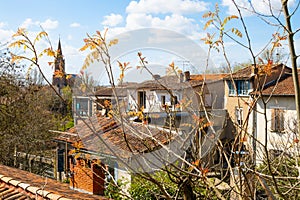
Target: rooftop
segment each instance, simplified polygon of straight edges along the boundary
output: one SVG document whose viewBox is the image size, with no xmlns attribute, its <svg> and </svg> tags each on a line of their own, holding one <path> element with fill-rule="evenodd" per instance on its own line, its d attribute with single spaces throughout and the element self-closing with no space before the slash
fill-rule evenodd
<svg viewBox="0 0 300 200">
<path fill-rule="evenodd" d="M 257 64 L 257 72 L 258 74 L 267 75 L 268 79 L 273 80 L 274 78 L 273 76 L 279 72 L 280 73 L 283 69 L 287 71 L 290 71 L 291 69 L 282 64 L 278 64 L 266 65 L 259 64 L 258 66 Z M 232 78 L 235 79 L 249 79 L 253 77 L 254 77 L 255 74 L 253 65 L 249 65 L 235 72 L 224 77 L 224 79 L 228 79 L 227 80 Z"/>
<path fill-rule="evenodd" d="M 66 141 L 72 143 L 80 141 L 83 143 L 83 149 L 94 152 L 100 152 L 101 154 L 110 155 L 116 154 L 121 157 L 129 157 L 133 154 L 141 152 L 146 152 L 151 150 L 151 149 L 159 147 L 158 142 L 165 144 L 172 139 L 172 135 L 169 130 L 134 122 L 129 122 L 123 118 L 123 122 L 115 118 L 110 118 L 99 114 L 91 117 L 85 121 L 80 121 L 75 127 L 70 129 L 68 133 L 64 133 L 60 135 L 57 139 L 61 141 Z M 122 122 L 125 126 L 120 126 Z"/>
<path fill-rule="evenodd" d="M 29 172 L 14 168 L 2 165 L 0 165 L 0 198 L 13 200 L 14 199 L 37 199 L 60 200 L 83 199 L 108 199 L 100 196 L 81 193 L 77 191 L 70 189 L 68 184 L 61 183 L 54 180 L 36 175 Z"/>
<path fill-rule="evenodd" d="M 284 76 L 278 81 L 278 84 L 277 81 L 274 81 L 266 86 L 262 91 L 262 95 L 266 95 L 281 96 L 294 96 L 295 94 L 293 78 L 291 74 L 288 74 Z M 298 68 L 298 76 L 300 80 L 300 71 Z"/>
</svg>

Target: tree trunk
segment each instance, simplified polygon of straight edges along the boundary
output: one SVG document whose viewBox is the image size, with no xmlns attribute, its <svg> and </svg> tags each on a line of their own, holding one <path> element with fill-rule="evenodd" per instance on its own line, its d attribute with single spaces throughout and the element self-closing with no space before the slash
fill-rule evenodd
<svg viewBox="0 0 300 200">
<path fill-rule="evenodd" d="M 297 65 L 297 57 L 295 52 L 294 39 L 294 32 L 292 31 L 291 22 L 291 17 L 289 13 L 288 6 L 288 0 L 282 0 L 282 4 L 283 12 L 285 16 L 286 24 L 285 28 L 288 33 L 289 51 L 290 51 L 292 70 L 292 75 L 294 84 L 295 94 L 295 100 L 297 115 L 297 127 L 299 138 L 300 136 L 300 100 L 299 95 L 300 89 L 298 76 Z"/>
<path fill-rule="evenodd" d="M 192 186 L 191 185 L 189 180 L 187 180 L 184 184 L 183 186 L 184 200 L 193 200 L 195 199 Z"/>
</svg>

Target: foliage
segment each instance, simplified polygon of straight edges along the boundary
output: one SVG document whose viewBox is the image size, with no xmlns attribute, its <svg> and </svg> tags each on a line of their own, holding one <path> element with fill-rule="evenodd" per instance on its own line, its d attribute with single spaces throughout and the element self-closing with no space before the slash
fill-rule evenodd
<svg viewBox="0 0 300 200">
<path fill-rule="evenodd" d="M 117 180 L 117 186 L 114 181 L 110 181 L 105 189 L 104 194 L 106 197 L 116 200 L 122 200 L 127 198 L 123 195 L 122 194 L 122 189 L 120 189 L 126 185 L 126 181 L 125 181 L 121 179 Z"/>
<path fill-rule="evenodd" d="M 280 155 L 273 156 L 273 158 L 271 161 L 271 167 L 272 171 L 276 177 L 278 186 L 280 190 L 280 191 L 284 196 L 287 199 L 298 199 L 300 198 L 299 189 L 300 191 L 298 176 L 299 178 L 299 167 L 300 163 L 299 159 L 296 158 L 283 152 L 281 152 Z M 275 189 L 273 180 L 270 178 L 271 174 L 268 167 L 268 163 L 265 162 L 259 166 L 257 171 L 262 174 L 264 174 L 263 178 L 264 177 L 271 190 L 275 196 L 276 197 L 280 199 L 280 196 Z M 263 188 L 259 187 L 258 188 L 258 195 L 263 196 L 265 195 L 265 192 Z"/>
<path fill-rule="evenodd" d="M 26 80 L 24 76 L 22 76 L 24 67 L 20 65 L 10 63 L 11 59 L 8 54 L 1 54 L 2 58 L 0 64 L 0 135 L 0 143 L 2 148 L 0 150 L 1 164 L 4 164 L 12 166 L 16 164 L 14 158 L 15 151 L 25 152 L 24 153 L 44 156 L 49 154 L 49 150 L 52 150 L 54 146 L 52 139 L 55 135 L 49 132 L 49 130 L 54 128 L 57 120 L 50 111 L 48 106 L 52 104 L 52 95 L 50 91 L 54 92 L 48 87 L 34 84 L 31 80 Z M 28 165 L 24 160 L 24 170 Z M 42 169 L 37 171 L 43 171 Z"/>
<path fill-rule="evenodd" d="M 148 180 L 146 180 L 138 176 L 133 176 L 133 177 L 129 191 L 130 194 L 133 199 L 146 199 L 144 200 L 158 199 L 162 198 L 164 195 L 161 191 L 157 184 L 154 183 Z M 171 181 L 168 176 L 166 172 L 161 171 L 154 174 L 153 174 L 152 178 L 161 183 L 164 183 L 164 186 L 167 191 L 171 196 L 175 196 L 177 188 L 176 184 Z"/>
<path fill-rule="evenodd" d="M 39 88 L 36 86 L 28 86 L 20 87 L 17 85 L 6 85 L 2 76 L 1 88 L 7 91 L 5 96 L 6 102 L 1 105 L 3 115 L 1 115 L 0 130 L 1 144 L 2 148 L 0 153 L 2 158 L 3 158 L 1 162 L 5 164 L 11 165 L 13 161 L 13 155 L 15 148 L 19 151 L 34 154 L 39 154 L 44 151 L 49 150 L 52 146 L 51 139 L 55 136 L 48 131 L 53 128 L 55 123 L 52 114 L 48 111 L 46 106 L 48 101 L 47 96 L 44 95 L 43 88 Z"/>
</svg>

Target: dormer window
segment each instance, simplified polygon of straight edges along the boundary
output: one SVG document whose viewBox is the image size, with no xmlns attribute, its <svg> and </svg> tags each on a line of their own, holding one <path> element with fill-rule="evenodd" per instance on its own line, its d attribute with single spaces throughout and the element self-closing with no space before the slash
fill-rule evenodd
<svg viewBox="0 0 300 200">
<path fill-rule="evenodd" d="M 229 91 L 229 95 L 232 96 L 236 95 L 241 96 L 245 96 L 249 94 L 250 90 L 250 81 L 246 80 L 234 80 L 234 81 L 236 88 L 236 90 L 232 81 L 228 81 Z"/>
</svg>

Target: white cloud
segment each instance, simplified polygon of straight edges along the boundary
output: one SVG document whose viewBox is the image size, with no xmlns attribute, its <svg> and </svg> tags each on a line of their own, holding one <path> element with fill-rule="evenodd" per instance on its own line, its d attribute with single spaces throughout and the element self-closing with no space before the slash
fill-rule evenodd
<svg viewBox="0 0 300 200">
<path fill-rule="evenodd" d="M 195 34 L 200 31 L 198 26 L 192 18 L 188 18 L 178 14 L 167 15 L 163 18 L 155 17 L 150 14 L 135 13 L 133 14 L 129 14 L 126 19 L 126 28 L 130 30 L 141 28 L 151 28 L 149 27 L 156 28 L 160 28 L 167 29 L 185 34 L 188 36 L 191 36 Z"/>
<path fill-rule="evenodd" d="M 42 26 L 43 29 L 48 30 L 56 29 L 58 26 L 58 21 L 54 20 L 48 19 L 43 22 L 38 21 L 34 21 L 30 18 L 27 18 L 20 26 L 21 28 L 25 28 L 27 29 L 32 26 Z"/>
<path fill-rule="evenodd" d="M 40 22 L 34 22 L 31 18 L 27 18 L 20 26 L 22 28 L 26 28 L 27 30 L 30 26 L 35 25 L 36 25 Z"/>
<path fill-rule="evenodd" d="M 72 40 L 73 38 L 73 36 L 69 34 L 67 37 L 68 40 Z"/>
<path fill-rule="evenodd" d="M 10 41 L 12 36 L 14 33 L 14 31 L 10 30 L 0 29 L 0 40 L 2 44 Z"/>
<path fill-rule="evenodd" d="M 0 28 L 4 28 L 6 25 L 6 23 L 2 22 L 0 22 Z"/>
<path fill-rule="evenodd" d="M 127 14 L 128 13 L 143 13 L 150 14 L 148 13 L 159 14 L 173 13 L 180 14 L 188 14 L 201 12 L 207 10 L 208 3 L 204 2 L 205 1 L 179 0 L 172 0 L 172 2 L 168 3 L 167 4 L 165 0 L 140 0 L 139 2 L 135 1 L 130 2 L 126 9 Z"/>
<path fill-rule="evenodd" d="M 75 22 L 69 25 L 71 26 L 69 27 L 76 28 L 81 26 L 79 23 Z"/>
<path fill-rule="evenodd" d="M 268 15 L 270 15 L 270 7 L 275 16 L 276 15 L 277 15 L 281 9 L 281 0 L 272 0 L 268 1 L 256 0 L 251 0 L 250 2 L 247 0 L 237 0 L 235 1 L 239 8 L 240 8 L 243 15 L 244 16 L 250 16 L 254 14 L 253 9 L 254 8 L 255 11 L 261 14 Z M 236 8 L 232 1 L 233 0 L 222 0 L 222 5 L 228 7 L 228 14 L 233 14 L 237 15 L 237 13 L 238 13 Z M 293 6 L 295 2 L 295 0 L 292 0 L 288 2 L 290 6 Z M 251 7 L 251 3 L 252 4 L 253 8 Z"/>
<path fill-rule="evenodd" d="M 59 21 L 54 20 L 56 21 L 50 20 L 52 19 L 48 19 L 45 21 L 40 23 L 40 24 L 44 29 L 48 30 L 55 29 L 57 28 L 59 23 L 57 22 Z"/>
<path fill-rule="evenodd" d="M 118 25 L 119 24 L 123 22 L 123 17 L 121 15 L 112 13 L 112 14 L 105 16 L 104 15 L 105 20 L 102 23 L 102 25 L 107 26 L 113 27 Z"/>
</svg>

